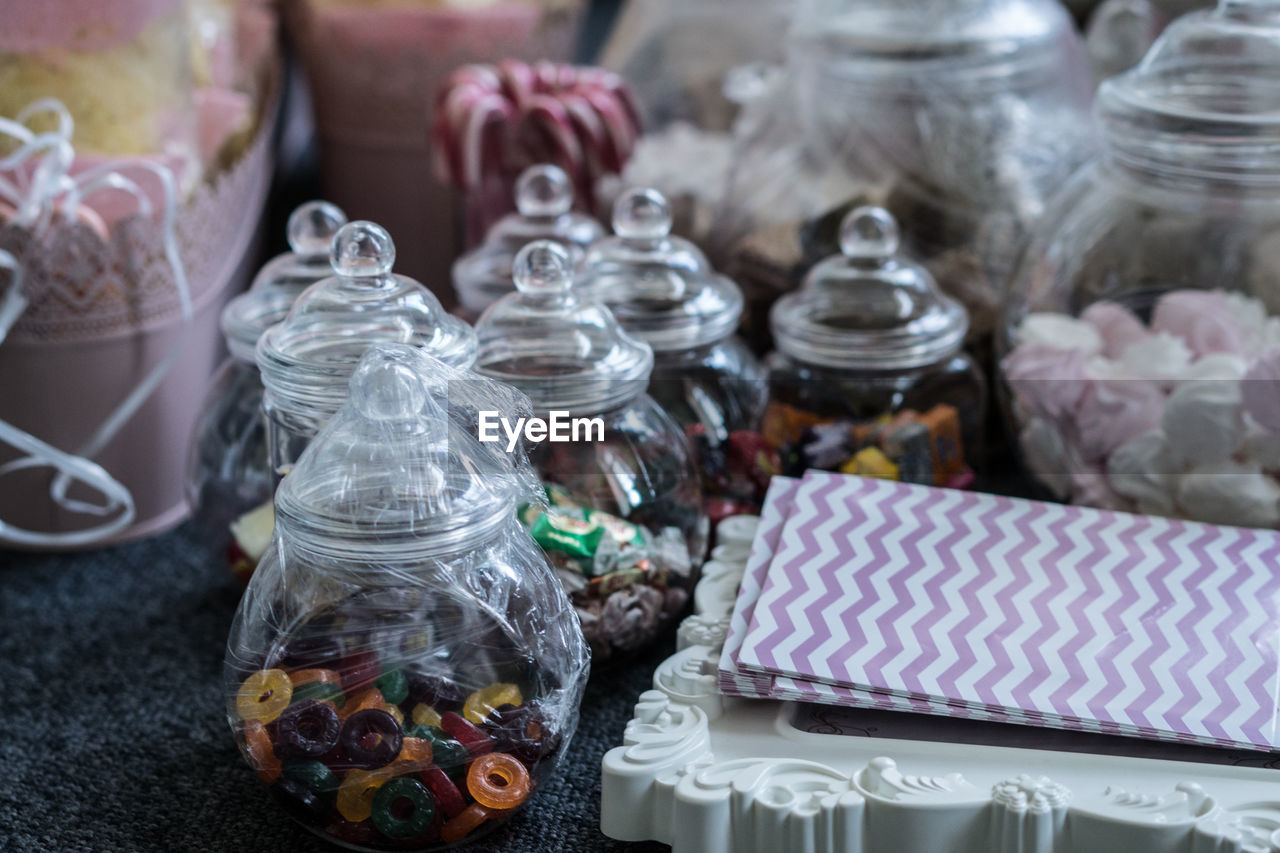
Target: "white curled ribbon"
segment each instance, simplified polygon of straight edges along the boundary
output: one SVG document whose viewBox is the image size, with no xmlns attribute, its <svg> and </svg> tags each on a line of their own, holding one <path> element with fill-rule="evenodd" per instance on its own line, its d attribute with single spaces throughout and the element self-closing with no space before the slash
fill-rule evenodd
<svg viewBox="0 0 1280 853">
<path fill-rule="evenodd" d="M 0 118 L 0 133 L 15 138 L 17 150 L 0 160 L 0 172 L 12 171 L 17 181 L 0 176 L 0 194 L 15 210 L 13 220 L 42 235 L 56 217 L 74 218 L 84 199 L 107 188 L 131 194 L 143 219 L 151 219 L 153 203 L 137 183 L 121 170 L 141 170 L 154 176 L 161 185 L 165 201 L 161 222 L 164 252 L 173 274 L 184 329 L 192 323 L 194 314 L 189 285 L 176 240 L 177 189 L 171 169 L 156 163 L 139 160 L 124 160 L 95 167 L 73 178 L 68 172 L 75 155 L 69 140 L 75 126 L 64 106 L 55 100 L 43 99 L 28 106 L 14 120 Z M 0 477 L 24 469 L 49 467 L 57 471 L 49 492 L 55 504 L 74 514 L 111 518 L 98 526 L 71 532 L 40 532 L 21 529 L 0 520 L 0 541 L 27 546 L 71 547 L 96 543 L 126 529 L 137 515 L 131 492 L 91 459 L 109 443 L 153 393 L 182 353 L 189 335 L 179 334 L 171 350 L 125 397 L 72 455 L 0 420 L 0 439 L 27 455 L 0 467 Z M 0 249 L 0 269 L 11 270 L 10 284 L 0 305 L 0 344 L 26 307 L 20 266 L 12 255 Z M 31 115 L 50 113 L 58 120 L 56 131 L 36 134 L 25 125 Z M 70 498 L 67 492 L 78 481 L 102 497 L 97 503 Z M 34 157 L 40 157 L 27 179 L 21 166 Z"/>
</svg>

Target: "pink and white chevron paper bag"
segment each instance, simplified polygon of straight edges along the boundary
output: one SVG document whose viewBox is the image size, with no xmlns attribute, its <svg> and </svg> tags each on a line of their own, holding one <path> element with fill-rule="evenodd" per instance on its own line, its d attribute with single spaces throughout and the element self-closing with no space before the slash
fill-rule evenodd
<svg viewBox="0 0 1280 853">
<path fill-rule="evenodd" d="M 795 492 L 739 649 L 729 654 L 738 677 L 720 679 L 727 693 L 753 684 L 757 695 L 1023 723 L 1263 750 L 1277 749 L 1277 691 L 1280 687 L 1280 532 L 1225 527 L 810 471 Z"/>
</svg>

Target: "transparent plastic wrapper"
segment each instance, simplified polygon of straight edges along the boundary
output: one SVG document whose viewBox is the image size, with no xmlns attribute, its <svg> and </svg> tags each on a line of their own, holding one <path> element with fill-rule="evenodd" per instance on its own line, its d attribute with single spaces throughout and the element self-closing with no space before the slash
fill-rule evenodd
<svg viewBox="0 0 1280 853">
<path fill-rule="evenodd" d="M 517 292 L 498 301 L 477 321 L 477 372 L 518 388 L 530 397 L 537 420 L 524 424 L 494 412 L 480 426 L 480 439 L 506 443 L 514 432 L 537 441 L 529 453 L 546 489 L 548 507 L 525 507 L 520 515 L 537 542 L 546 550 L 577 611 L 597 664 L 641 648 L 663 633 L 687 604 L 703 558 L 708 530 L 696 468 L 683 430 L 645 392 L 654 361 L 650 347 L 626 334 L 606 307 L 577 293 L 571 285 L 572 272 L 570 254 L 556 243 L 536 240 L 517 254 L 514 275 Z"/>
<path fill-rule="evenodd" d="M 345 224 L 332 241 L 330 257 L 334 275 L 315 284 L 299 297 L 285 319 L 262 335 L 255 353 L 266 391 L 263 401 L 272 469 L 282 477 L 300 455 L 312 437 L 346 399 L 348 378 L 369 345 L 381 342 L 414 344 L 449 366 L 466 367 L 475 359 L 475 334 L 467 324 L 444 311 L 438 299 L 420 283 L 392 272 L 396 254 L 390 235 L 375 223 L 360 221 Z"/>
<path fill-rule="evenodd" d="M 515 192 L 516 212 L 503 217 L 490 229 L 481 245 L 461 256 L 453 265 L 452 277 L 461 316 L 473 320 L 499 298 L 513 291 L 512 266 L 516 253 L 527 244 L 538 239 L 553 240 L 568 249 L 575 265 L 580 264 L 588 247 L 605 235 L 604 227 L 590 216 L 573 210 L 574 191 L 567 175 L 556 165 L 542 164 L 525 169 L 516 183 Z"/>
<path fill-rule="evenodd" d="M 770 396 L 763 427 L 764 439 L 779 450 L 783 472 L 792 476 L 813 468 L 919 484 L 963 488 L 973 484 L 985 410 L 985 382 L 973 359 L 962 350 L 969 319 L 961 303 L 943 294 L 924 267 L 899 253 L 899 233 L 893 217 L 883 209 L 864 206 L 847 214 L 840 231 L 842 253 L 816 265 L 799 291 L 777 301 L 771 315 L 777 351 L 768 357 Z"/>
<path fill-rule="evenodd" d="M 236 573 L 247 577 L 269 539 L 271 528 L 271 503 L 276 480 L 270 464 L 262 408 L 264 389 L 255 357 L 257 342 L 266 329 L 284 319 L 295 300 L 307 287 L 332 273 L 328 255 L 332 238 L 347 219 L 340 209 L 325 202 L 308 202 L 292 212 L 287 228 L 290 251 L 271 260 L 260 270 L 249 290 L 231 300 L 221 314 L 221 326 L 230 356 L 216 372 L 198 416 L 190 443 L 186 475 L 186 494 L 194 517 L 206 537 L 220 544 L 231 535 L 229 558 Z"/>
<path fill-rule="evenodd" d="M 767 393 L 765 369 L 735 333 L 744 303 L 738 285 L 716 271 L 695 244 L 671 235 L 672 212 L 664 195 L 652 189 L 636 188 L 623 193 L 615 203 L 612 222 L 616 236 L 604 239 L 589 249 L 575 287 L 588 297 L 604 301 L 625 331 L 652 347 L 655 359 L 648 393 L 684 428 L 697 454 L 711 520 L 756 509 L 775 466 L 757 458 L 762 447 L 757 433 Z"/>
<path fill-rule="evenodd" d="M 57 3 L 9 1 L 3 5 L 5 23 L 0 38 L 0 115 L 14 116 L 36 98 L 55 98 L 65 105 L 75 122 L 74 138 L 81 168 L 90 167 L 106 158 L 126 156 L 158 156 L 172 169 L 182 192 L 193 190 L 201 176 L 184 3 L 180 0 L 69 0 Z M 37 124 L 37 132 L 51 129 Z"/>
<path fill-rule="evenodd" d="M 1280 287 L 1280 158 L 1273 140 L 1280 134 L 1280 2 L 1225 3 L 1216 10 L 1191 13 L 1170 26 L 1138 67 L 1102 84 L 1097 103 L 1103 153 L 1066 186 L 1030 242 L 1014 278 L 999 342 L 1005 408 L 1028 470 L 1056 497 L 1078 503 L 1236 525 L 1280 526 L 1280 383 Z"/>
<path fill-rule="evenodd" d="M 999 296 L 1026 230 L 1041 215 L 1045 202 L 1091 151 L 1091 76 L 1074 23 L 1056 0 L 804 0 L 790 36 L 787 70 L 745 119 L 717 243 L 737 254 L 766 238 L 771 225 L 797 232 L 805 222 L 825 216 L 805 238 L 810 245 L 754 246 L 758 264 L 782 276 L 834 249 L 839 220 L 852 207 L 873 204 L 889 209 L 902 227 L 904 244 L 925 263 L 946 292 L 961 300 L 971 315 L 970 336 L 986 336 L 998 318 Z"/>
<path fill-rule="evenodd" d="M 228 720 L 245 757 L 286 812 L 316 834 L 357 850 L 438 849 L 478 836 L 500 824 L 528 801 L 555 771 L 575 729 L 590 656 L 572 609 L 543 554 L 515 516 L 528 478 L 510 456 L 491 454 L 447 415 L 449 395 L 434 359 L 412 346 L 380 344 L 370 348 L 351 378 L 350 400 L 324 427 L 276 493 L 277 523 L 272 545 L 241 600 L 228 642 L 225 675 Z"/>
</svg>

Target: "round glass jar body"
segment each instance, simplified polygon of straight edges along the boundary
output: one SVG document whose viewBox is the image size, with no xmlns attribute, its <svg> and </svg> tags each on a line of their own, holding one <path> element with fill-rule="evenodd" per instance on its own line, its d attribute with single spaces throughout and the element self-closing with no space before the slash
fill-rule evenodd
<svg viewBox="0 0 1280 853">
<path fill-rule="evenodd" d="M 299 206 L 290 216 L 286 230 L 290 251 L 273 258 L 258 272 L 250 289 L 231 300 L 221 313 L 221 326 L 230 356 L 218 370 L 208 391 L 191 437 L 186 475 L 186 493 L 196 521 L 208 539 L 221 547 L 231 531 L 230 560 L 237 574 L 250 573 L 271 535 L 271 500 L 276 481 L 270 462 L 266 427 L 262 411 L 265 389 L 254 356 L 258 340 L 266 330 L 286 317 L 294 301 L 309 286 L 332 272 L 327 258 L 332 237 L 347 220 L 343 211 L 324 201 L 311 201 Z"/>
<path fill-rule="evenodd" d="M 261 410 L 264 388 L 256 363 L 230 358 L 219 369 L 207 393 L 205 403 L 196 423 L 188 468 L 188 499 L 198 511 L 197 523 L 216 537 L 225 537 L 229 527 L 240 517 L 256 508 L 270 503 L 276 481 L 270 468 L 265 424 Z"/>
<path fill-rule="evenodd" d="M 801 5 L 791 32 L 787 69 L 771 92 L 750 107 L 726 199 L 722 237 L 728 244 L 764 239 L 779 225 L 818 245 L 849 208 L 874 204 L 889 210 L 902 226 L 904 245 L 970 313 L 970 338 L 988 337 L 998 318 L 1002 289 L 1023 237 L 1042 212 L 1046 200 L 1092 150 L 1088 111 L 1093 85 L 1082 42 L 1066 10 L 1052 0 L 907 0 L 809 0 Z M 734 263 L 734 272 L 748 293 L 756 288 Z M 787 256 L 785 269 L 805 259 Z M 814 245 L 817 256 L 833 247 Z"/>
<path fill-rule="evenodd" d="M 289 815 L 319 836 L 359 850 L 436 849 L 479 836 L 504 823 L 556 769 L 576 726 L 579 670 L 566 666 L 566 650 L 582 642 L 563 598 L 541 552 L 513 520 L 465 555 L 407 560 L 372 549 L 359 563 L 312 553 L 284 535 L 258 566 L 232 632 L 226 667 L 227 712 L 242 753 Z"/>
<path fill-rule="evenodd" d="M 1280 68 L 1280 4 L 1224 1 L 1217 10 L 1189 14 L 1169 27 L 1139 66 L 1103 84 L 1096 102 L 1104 152 L 1065 188 L 1044 218 L 1015 272 L 1000 337 L 1002 397 L 1028 471 L 1056 497 L 1077 503 L 1227 524 L 1266 527 L 1280 526 L 1280 418 L 1275 412 L 1280 395 L 1280 291 L 1275 282 L 1280 249 L 1280 167 L 1275 141 L 1280 135 L 1280 97 L 1273 83 Z"/>
<path fill-rule="evenodd" d="M 708 524 L 702 509 L 698 476 L 682 430 L 648 395 L 642 395 L 614 409 L 588 417 L 583 425 L 583 440 L 539 444 L 530 456 L 548 491 L 549 509 L 523 515 L 535 539 L 547 552 L 579 616 L 597 667 L 646 646 L 669 629 L 690 600 L 707 544 Z"/>
<path fill-rule="evenodd" d="M 1001 331 L 1001 401 L 1028 472 L 1056 498 L 1087 505 L 1251 526 L 1280 526 L 1280 424 L 1268 420 L 1266 397 L 1280 393 L 1266 366 L 1271 349 L 1280 345 L 1280 292 L 1275 283 L 1280 264 L 1280 190 L 1243 192 L 1205 186 L 1178 188 L 1153 184 L 1113 164 L 1097 163 L 1076 178 L 1031 244 L 1014 280 L 1014 296 Z"/>
<path fill-rule="evenodd" d="M 706 549 L 708 531 L 697 470 L 683 429 L 645 393 L 653 366 L 652 348 L 626 333 L 604 303 L 580 297 L 573 282 L 570 252 L 552 241 L 536 241 L 523 248 L 514 260 L 516 292 L 500 299 L 477 321 L 477 372 L 517 388 L 530 398 L 541 427 L 523 427 L 533 462 L 547 490 L 548 507 L 522 510 L 522 519 L 557 569 L 578 614 L 598 665 L 644 646 L 665 631 L 689 599 Z"/>
<path fill-rule="evenodd" d="M 529 498 L 532 473 L 521 455 L 495 453 L 476 442 L 470 419 L 450 409 L 449 380 L 468 381 L 412 345 L 373 345 L 353 370 L 349 398 L 326 423 L 275 492 L 276 523 L 270 547 L 248 584 L 229 634 L 224 670 L 228 720 L 244 756 L 285 812 L 322 837 L 359 850 L 440 849 L 477 836 L 502 822 L 548 781 L 575 727 L 590 656 L 575 614 L 544 554 L 516 517 L 517 502 Z"/>
<path fill-rule="evenodd" d="M 812 468 L 932 485 L 964 488 L 971 485 L 984 425 L 986 393 L 984 377 L 970 356 L 961 352 L 942 363 L 904 372 L 842 370 L 802 363 L 783 354 L 774 352 L 769 358 L 769 400 L 762 429 L 766 441 L 778 449 L 782 473 L 793 476 Z"/>
</svg>

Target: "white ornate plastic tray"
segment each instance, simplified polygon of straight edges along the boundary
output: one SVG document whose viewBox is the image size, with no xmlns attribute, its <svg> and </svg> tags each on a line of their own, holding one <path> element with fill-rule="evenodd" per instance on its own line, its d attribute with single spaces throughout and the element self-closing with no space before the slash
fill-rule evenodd
<svg viewBox="0 0 1280 853">
<path fill-rule="evenodd" d="M 1224 752 L 1014 727 L 1000 731 L 1046 749 L 991 745 L 991 737 L 961 721 L 724 697 L 716 691 L 717 664 L 751 537 L 739 535 L 716 549 L 695 595 L 695 613 L 680 626 L 679 651 L 656 670 L 653 689 L 641 694 L 621 745 L 604 755 L 601 830 L 620 840 L 655 840 L 673 845 L 673 853 L 1212 853 L 1280 852 L 1280 755 Z"/>
</svg>

